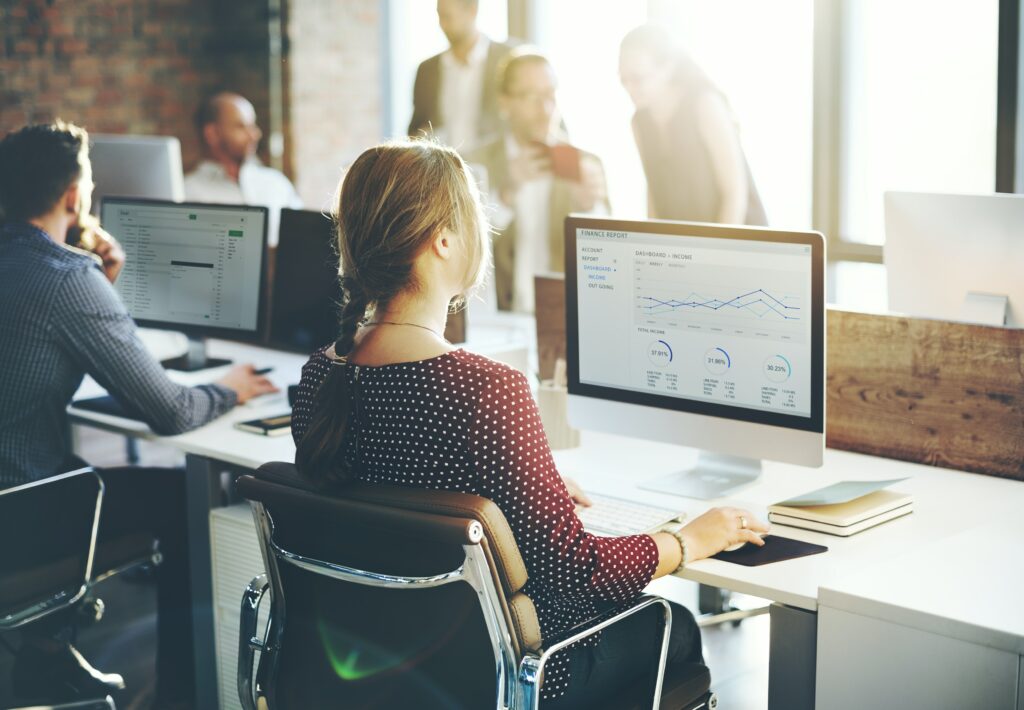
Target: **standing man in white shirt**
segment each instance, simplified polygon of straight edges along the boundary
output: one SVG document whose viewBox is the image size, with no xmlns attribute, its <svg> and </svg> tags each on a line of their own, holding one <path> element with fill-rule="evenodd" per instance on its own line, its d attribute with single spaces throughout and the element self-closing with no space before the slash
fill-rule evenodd
<svg viewBox="0 0 1024 710">
<path fill-rule="evenodd" d="M 494 282 L 497 308 L 532 313 L 534 309 L 534 275 L 564 271 L 564 219 L 572 212 L 610 213 L 604 169 L 598 157 L 564 142 L 556 102 L 556 77 L 552 66 L 545 56 L 525 46 L 512 51 L 499 73 L 499 106 L 506 125 L 506 132 L 467 155 L 467 161 L 486 170 L 493 225 L 496 232 L 493 243 Z"/>
<path fill-rule="evenodd" d="M 509 45 L 491 40 L 477 29 L 478 0 L 437 0 L 437 11 L 439 24 L 450 44 L 449 49 L 422 62 L 418 69 L 414 86 L 414 109 L 408 132 L 411 137 L 431 132 L 443 141 L 459 150 L 467 150 L 500 130 L 497 103 L 496 78 L 499 65 L 512 49 Z"/>
<path fill-rule="evenodd" d="M 209 97 L 197 111 L 196 122 L 205 158 L 185 179 L 186 200 L 211 203 L 265 206 L 269 208 L 268 231 L 268 244 L 276 248 L 281 208 L 302 209 L 302 202 L 290 180 L 280 171 L 264 166 L 255 155 L 262 133 L 257 124 L 255 110 L 250 102 L 238 94 L 223 92 Z"/>
</svg>

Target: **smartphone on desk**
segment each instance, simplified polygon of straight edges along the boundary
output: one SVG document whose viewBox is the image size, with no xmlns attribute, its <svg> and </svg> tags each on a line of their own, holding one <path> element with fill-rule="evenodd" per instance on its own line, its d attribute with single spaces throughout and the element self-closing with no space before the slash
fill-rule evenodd
<svg viewBox="0 0 1024 710">
<path fill-rule="evenodd" d="M 291 429 L 291 413 L 282 415 L 262 418 L 244 421 L 235 423 L 234 427 L 239 430 L 266 436 L 278 436 L 290 433 Z"/>
</svg>

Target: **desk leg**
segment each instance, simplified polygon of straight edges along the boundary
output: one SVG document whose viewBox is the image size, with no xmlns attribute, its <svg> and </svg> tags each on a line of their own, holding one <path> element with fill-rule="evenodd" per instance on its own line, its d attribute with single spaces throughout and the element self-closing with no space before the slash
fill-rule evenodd
<svg viewBox="0 0 1024 710">
<path fill-rule="evenodd" d="M 775 603 L 770 608 L 769 704 L 769 710 L 814 710 L 815 703 L 817 613 Z"/>
<path fill-rule="evenodd" d="M 186 455 L 186 468 L 187 516 L 190 576 L 192 593 L 194 660 L 197 710 L 217 710 L 219 703 L 215 659 L 215 643 L 212 600 L 212 581 L 209 518 L 210 510 L 220 505 L 220 491 L 218 466 L 211 460 L 197 455 Z"/>
</svg>

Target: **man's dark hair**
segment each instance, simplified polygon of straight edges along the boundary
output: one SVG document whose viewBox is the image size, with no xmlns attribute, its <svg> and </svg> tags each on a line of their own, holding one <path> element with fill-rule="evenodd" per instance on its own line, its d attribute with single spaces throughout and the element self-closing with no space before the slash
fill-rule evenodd
<svg viewBox="0 0 1024 710">
<path fill-rule="evenodd" d="M 28 126 L 7 135 L 0 143 L 0 221 L 22 221 L 42 216 L 50 211 L 70 186 L 79 179 L 88 158 L 88 134 L 83 128 L 58 120 L 51 124 L 39 124 Z"/>
<path fill-rule="evenodd" d="M 221 107 L 221 99 L 224 92 L 218 92 L 206 96 L 200 103 L 194 115 L 194 124 L 201 142 L 203 142 L 203 134 L 205 126 L 218 120 Z"/>
</svg>

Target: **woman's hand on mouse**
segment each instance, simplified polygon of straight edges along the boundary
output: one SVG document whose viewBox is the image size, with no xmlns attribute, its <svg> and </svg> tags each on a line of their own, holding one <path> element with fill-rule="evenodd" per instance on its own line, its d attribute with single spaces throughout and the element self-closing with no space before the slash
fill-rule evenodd
<svg viewBox="0 0 1024 710">
<path fill-rule="evenodd" d="M 769 531 L 769 526 L 759 520 L 749 511 L 743 509 L 728 507 L 710 509 L 684 526 L 681 532 L 687 542 L 687 554 L 690 562 L 710 557 L 730 546 L 740 543 L 751 543 L 758 546 L 764 546 L 761 536 Z"/>
</svg>

